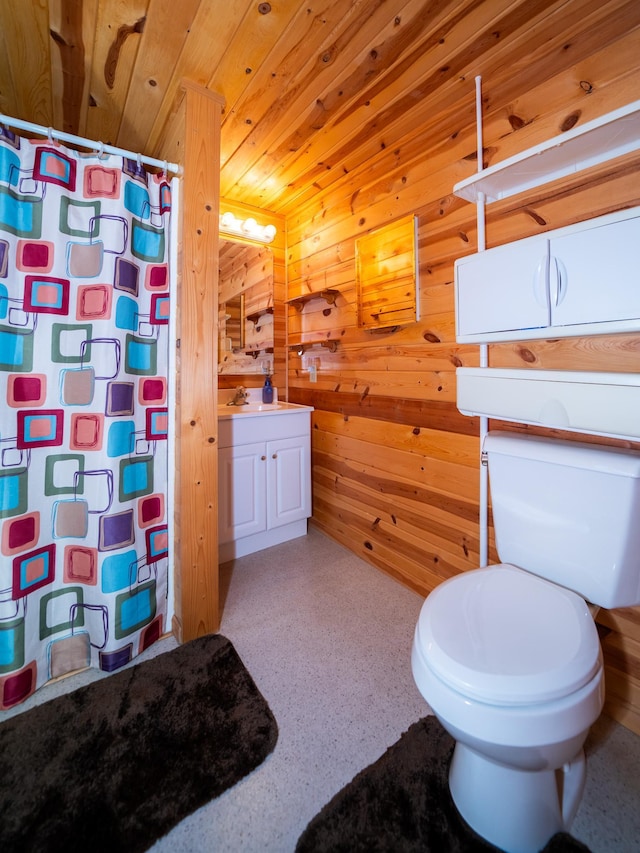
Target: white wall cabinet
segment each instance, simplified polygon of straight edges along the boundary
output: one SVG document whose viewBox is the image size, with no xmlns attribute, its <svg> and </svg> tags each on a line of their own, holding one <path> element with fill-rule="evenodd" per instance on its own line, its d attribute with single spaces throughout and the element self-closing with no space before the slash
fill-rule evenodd
<svg viewBox="0 0 640 853">
<path fill-rule="evenodd" d="M 310 421 L 308 413 L 288 410 L 277 415 L 262 413 L 254 417 L 243 413 L 220 423 L 219 478 L 219 558 L 222 562 L 257 551 L 305 534 L 311 510 Z M 254 441 L 248 440 L 261 433 L 266 440 Z"/>
<path fill-rule="evenodd" d="M 462 343 L 486 343 L 508 340 L 603 334 L 640 330 L 640 208 L 633 208 L 497 247 L 456 261 L 456 338 Z"/>
</svg>

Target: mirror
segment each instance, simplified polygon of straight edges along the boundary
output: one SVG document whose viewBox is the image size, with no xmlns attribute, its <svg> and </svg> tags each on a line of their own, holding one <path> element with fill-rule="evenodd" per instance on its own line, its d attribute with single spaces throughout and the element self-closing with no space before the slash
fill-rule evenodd
<svg viewBox="0 0 640 853">
<path fill-rule="evenodd" d="M 226 342 L 226 349 L 235 352 L 241 351 L 244 347 L 245 343 L 244 326 L 244 293 L 227 300 L 224 307 L 224 314 Z"/>
<path fill-rule="evenodd" d="M 358 326 L 371 331 L 397 328 L 415 322 L 419 319 L 417 216 L 409 215 L 386 225 L 356 239 L 356 254 L 358 297 Z"/>
<path fill-rule="evenodd" d="M 273 363 L 273 257 L 271 249 L 265 246 L 221 238 L 219 246 L 219 373 L 263 373 L 263 367 Z"/>
</svg>

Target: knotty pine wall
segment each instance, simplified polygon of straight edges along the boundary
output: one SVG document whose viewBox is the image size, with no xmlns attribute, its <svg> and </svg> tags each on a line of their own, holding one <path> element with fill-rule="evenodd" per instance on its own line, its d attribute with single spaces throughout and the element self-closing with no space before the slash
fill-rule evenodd
<svg viewBox="0 0 640 853">
<path fill-rule="evenodd" d="M 455 368 L 478 365 L 478 348 L 456 345 L 454 329 L 454 258 L 477 251 L 476 207 L 451 195 L 454 183 L 476 170 L 473 80 L 467 79 L 469 107 L 461 116 L 435 116 L 419 142 L 391 149 L 384 146 L 384 129 L 379 129 L 380 151 L 327 190 L 322 189 L 288 216 L 288 299 L 328 287 L 341 292 L 333 307 L 316 298 L 300 313 L 289 307 L 289 344 L 338 338 L 336 352 L 316 344 L 301 356 L 289 351 L 289 400 L 313 405 L 313 524 L 372 564 L 425 595 L 449 576 L 478 566 L 479 423 L 457 413 Z M 603 49 L 595 38 L 572 66 L 570 59 L 540 88 L 529 88 L 525 68 L 507 68 L 483 81 L 485 166 L 636 99 L 640 90 L 639 33 L 631 32 Z M 487 248 L 640 203 L 640 156 L 634 155 L 487 207 Z M 396 332 L 372 335 L 356 328 L 355 241 L 358 235 L 411 212 L 419 215 L 421 321 Z M 640 372 L 640 335 L 625 335 L 516 343 L 489 347 L 491 366 Z M 599 614 L 606 662 L 608 713 L 640 734 L 640 607 Z M 544 430 L 493 422 L 489 426 L 545 434 Z M 490 530 L 490 561 L 498 560 Z M 594 440 L 575 434 L 564 434 L 575 439 Z M 317 368 L 314 384 L 309 367 Z"/>
</svg>

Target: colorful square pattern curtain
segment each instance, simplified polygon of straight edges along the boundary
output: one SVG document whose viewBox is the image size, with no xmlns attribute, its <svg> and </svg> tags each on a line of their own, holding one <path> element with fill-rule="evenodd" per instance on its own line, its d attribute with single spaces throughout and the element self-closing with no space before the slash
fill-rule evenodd
<svg viewBox="0 0 640 853">
<path fill-rule="evenodd" d="M 170 296 L 169 253 L 170 186 L 165 176 L 149 174 L 138 160 L 111 155 L 82 154 L 52 142 L 24 140 L 0 126 L 0 709 L 22 702 L 48 680 L 91 665 L 108 672 L 123 666 L 162 635 L 167 619 L 168 577 L 167 477 L 168 469 L 168 331 Z"/>
</svg>

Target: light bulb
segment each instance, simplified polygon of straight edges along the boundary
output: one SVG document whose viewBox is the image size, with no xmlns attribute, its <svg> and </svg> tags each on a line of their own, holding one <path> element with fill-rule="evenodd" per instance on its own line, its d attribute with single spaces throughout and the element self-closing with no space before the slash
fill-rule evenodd
<svg viewBox="0 0 640 853">
<path fill-rule="evenodd" d="M 277 229 L 273 224 L 267 224 L 263 230 L 264 235 L 264 239 L 269 242 L 273 241 L 275 237 Z"/>
</svg>

